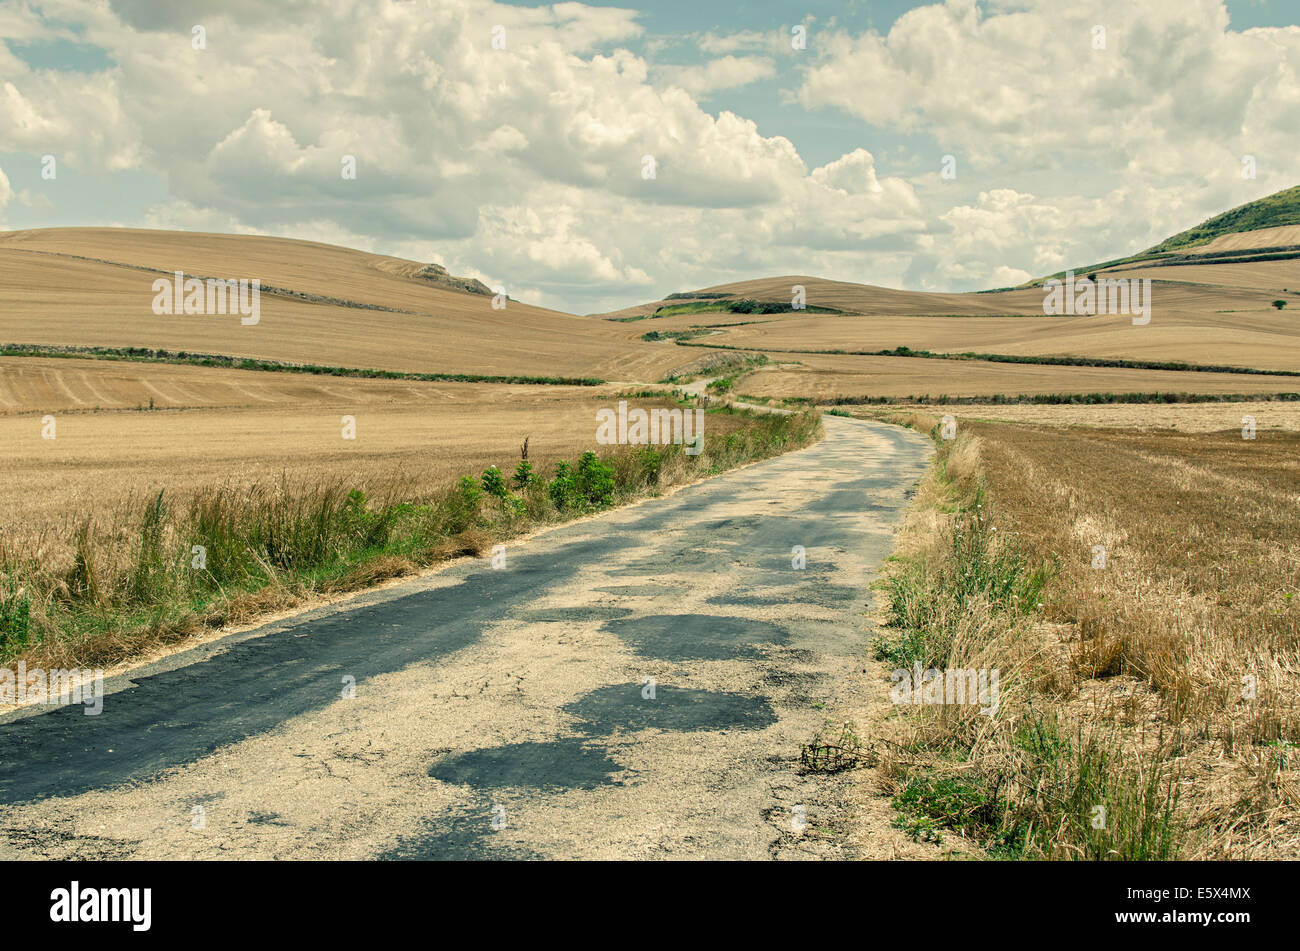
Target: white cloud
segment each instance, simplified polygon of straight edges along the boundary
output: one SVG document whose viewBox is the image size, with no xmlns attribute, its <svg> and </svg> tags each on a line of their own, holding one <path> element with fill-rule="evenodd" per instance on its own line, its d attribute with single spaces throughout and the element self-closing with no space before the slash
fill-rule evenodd
<svg viewBox="0 0 1300 951">
<path fill-rule="evenodd" d="M 877 125 L 910 132 L 925 131 L 939 141 L 953 144 L 978 164 L 1023 170 L 1051 163 L 1079 163 L 1118 174 L 1226 180 L 1239 172 L 1239 156 L 1254 149 L 1271 157 L 1280 173 L 1293 149 L 1293 135 L 1283 119 L 1300 101 L 1300 27 L 1230 32 L 1222 0 L 1156 0 L 1138 5 L 1125 0 L 1102 0 L 1082 6 L 1030 0 L 986 14 L 972 0 L 954 0 L 912 10 L 899 18 L 887 34 L 834 32 L 819 38 L 820 60 L 805 72 L 799 100 L 807 107 L 833 106 Z M 1093 49 L 1093 26 L 1105 28 L 1105 49 Z"/>
<path fill-rule="evenodd" d="M 1300 107 L 1300 28 L 1231 32 L 1219 0 L 1154 0 L 1141 6 L 1105 0 L 1078 9 L 1045 0 L 979 6 L 968 0 L 918 8 L 900 17 L 886 35 L 817 29 L 806 51 L 791 55 L 788 28 L 695 37 L 708 60 L 695 66 L 665 67 L 621 47 L 646 37 L 636 10 L 563 3 L 533 8 L 468 0 L 230 1 L 216 15 L 201 1 L 50 2 L 0 7 L 0 34 L 18 39 L 68 30 L 40 21 L 33 9 L 80 26 L 75 39 L 100 47 L 114 66 L 94 74 L 31 69 L 0 41 L 0 152 L 53 153 L 79 171 L 141 170 L 163 180 L 169 197 L 140 215 L 151 226 L 287 234 L 431 260 L 554 306 L 596 310 L 658 293 L 764 274 L 800 273 L 937 289 L 989 286 L 1117 254 L 1293 181 L 1293 118 Z M 959 181 L 939 182 L 937 153 L 923 176 L 899 176 L 864 123 L 859 147 L 811 169 L 789 138 L 768 134 L 735 109 L 702 110 L 697 99 L 773 77 L 797 63 L 797 108 L 831 108 L 892 131 L 921 133 L 958 157 Z M 1260 180 L 1244 187 L 1238 173 L 1244 152 L 1257 156 Z M 1079 171 L 1107 183 L 1096 196 L 1080 196 Z M 207 50 L 191 49 L 190 25 L 207 29 Z M 1107 50 L 1090 47 L 1095 22 L 1107 27 Z M 339 175 L 343 155 L 358 159 L 355 182 Z M 497 25 L 505 27 L 506 49 L 491 47 Z M 646 154 L 655 158 L 655 178 L 641 176 Z M 968 188 L 967 174 L 995 182 Z"/>
<path fill-rule="evenodd" d="M 362 1 L 287 25 L 239 3 L 202 18 L 208 48 L 192 50 L 188 26 L 194 11 L 161 29 L 134 5 L 120 21 L 100 7 L 86 22 L 85 39 L 104 48 L 117 67 L 91 77 L 17 70 L 8 117 L 31 116 L 24 132 L 0 131 L 0 148 L 30 149 L 66 135 L 52 150 L 97 156 L 101 167 L 138 167 L 165 176 L 172 196 L 147 215 L 158 226 L 291 234 L 442 256 L 450 266 L 553 295 L 643 293 L 685 264 L 705 282 L 733 267 L 787 265 L 793 233 L 838 246 L 862 233 L 883 234 L 917 212 L 910 187 L 897 178 L 880 185 L 867 152 L 811 175 L 790 140 L 760 134 L 754 122 L 727 110 L 711 116 L 694 97 L 773 75 L 768 58 L 725 56 L 655 84 L 646 61 L 624 49 L 593 51 L 641 35 L 635 12 L 569 3 L 535 9 L 452 0 L 397 5 L 378 0 Z M 342 179 L 339 160 L 356 155 L 357 180 Z M 764 237 L 768 248 L 738 248 L 741 233 Z M 492 48 L 492 27 L 505 26 L 506 50 Z M 655 158 L 655 178 L 641 176 L 646 154 Z M 94 87 L 93 110 L 82 94 Z"/>
<path fill-rule="evenodd" d="M 697 98 L 721 90 L 741 87 L 762 79 L 771 78 L 777 72 L 773 61 L 764 57 L 737 57 L 728 55 L 711 60 L 702 66 L 680 67 L 668 71 L 668 80 Z"/>
</svg>

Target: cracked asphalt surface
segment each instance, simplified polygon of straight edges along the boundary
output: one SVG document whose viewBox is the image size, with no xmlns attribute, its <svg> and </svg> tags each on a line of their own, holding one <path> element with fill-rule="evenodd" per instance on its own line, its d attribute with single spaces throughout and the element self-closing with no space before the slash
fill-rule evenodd
<svg viewBox="0 0 1300 951">
<path fill-rule="evenodd" d="M 892 545 L 892 531 L 931 454 L 929 439 L 905 429 L 825 416 L 826 438 L 812 446 L 595 518 L 555 528 L 507 549 L 505 568 L 495 571 L 487 558 L 463 561 L 422 578 L 218 640 L 107 681 L 102 715 L 85 716 L 81 707 L 30 709 L 0 717 L 0 858 L 593 858 L 852 858 L 838 831 L 845 818 L 843 779 L 802 775 L 797 754 L 830 714 L 884 688 L 863 675 L 872 577 Z M 806 548 L 806 568 L 792 568 L 792 548 Z"/>
</svg>

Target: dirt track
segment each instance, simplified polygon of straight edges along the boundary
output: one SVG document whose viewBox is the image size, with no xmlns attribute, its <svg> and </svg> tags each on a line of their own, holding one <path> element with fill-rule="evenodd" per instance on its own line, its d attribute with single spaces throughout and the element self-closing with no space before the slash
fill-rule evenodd
<svg viewBox="0 0 1300 951">
<path fill-rule="evenodd" d="M 591 858 L 852 856 L 842 833 L 845 785 L 799 774 L 798 752 L 831 710 L 854 705 L 880 686 L 863 675 L 868 584 L 891 545 L 892 525 L 930 455 L 928 439 L 898 428 L 828 416 L 823 442 L 648 502 L 550 531 L 508 551 L 504 569 L 469 560 L 417 581 L 206 645 L 110 682 L 100 717 L 69 707 L 0 719 L 0 858 L 368 858 Z M 806 569 L 791 568 L 794 545 L 806 547 Z M 796 833 L 797 806 L 807 811 L 807 830 Z M 345 679 L 355 677 L 355 699 L 343 698 Z"/>
</svg>

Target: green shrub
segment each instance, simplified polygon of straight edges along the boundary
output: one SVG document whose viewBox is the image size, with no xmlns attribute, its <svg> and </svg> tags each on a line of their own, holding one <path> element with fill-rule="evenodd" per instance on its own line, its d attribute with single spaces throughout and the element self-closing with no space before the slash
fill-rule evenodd
<svg viewBox="0 0 1300 951">
<path fill-rule="evenodd" d="M 454 490 L 444 499 L 443 508 L 444 531 L 451 536 L 467 529 L 477 522 L 483 494 L 477 481 L 470 476 L 462 476 Z"/>
<path fill-rule="evenodd" d="M 14 579 L 9 578 L 0 590 L 0 658 L 6 657 L 27 645 L 30 638 L 30 603 L 23 589 L 19 587 Z"/>
<path fill-rule="evenodd" d="M 600 462 L 594 451 L 588 451 L 580 458 L 575 479 L 577 490 L 588 504 L 594 507 L 605 507 L 614 501 L 615 485 L 612 468 Z"/>
<path fill-rule="evenodd" d="M 536 483 L 537 478 L 533 470 L 532 464 L 527 460 L 521 460 L 517 465 L 512 480 L 513 487 L 519 491 L 526 490 Z"/>
<path fill-rule="evenodd" d="M 556 509 L 562 511 L 578 507 L 579 498 L 576 481 L 572 473 L 570 465 L 567 461 L 561 461 L 557 463 L 555 477 L 547 484 L 547 492 Z"/>
<path fill-rule="evenodd" d="M 645 446 L 634 454 L 640 468 L 639 479 L 640 483 L 647 486 L 652 486 L 658 483 L 659 475 L 663 465 L 664 453 L 651 446 Z"/>
<path fill-rule="evenodd" d="M 505 500 L 509 494 L 504 478 L 497 466 L 493 465 L 484 471 L 481 482 L 484 492 L 501 500 Z"/>
</svg>

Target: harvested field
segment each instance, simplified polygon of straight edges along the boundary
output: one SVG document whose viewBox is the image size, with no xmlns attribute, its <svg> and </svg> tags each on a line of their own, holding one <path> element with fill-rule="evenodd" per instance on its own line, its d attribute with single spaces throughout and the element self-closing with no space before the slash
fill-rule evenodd
<svg viewBox="0 0 1300 951">
<path fill-rule="evenodd" d="M 808 396 L 817 400 L 867 396 L 981 396 L 1062 393 L 1189 392 L 1218 394 L 1300 392 L 1300 376 L 1274 376 L 1186 371 L 1142 370 L 945 360 L 910 357 L 876 357 L 790 353 L 770 353 L 774 365 L 758 369 L 739 383 L 741 393 L 766 397 Z"/>
<path fill-rule="evenodd" d="M 1285 858 L 1300 851 L 1300 700 L 1300 433 L 1270 429 L 1244 440 L 1239 428 L 1214 431 L 1212 414 L 1198 431 L 1143 430 L 961 420 L 956 442 L 942 444 L 940 467 L 918 497 L 887 585 L 891 624 L 880 655 L 896 666 L 1002 669 L 1002 703 L 991 721 L 960 707 L 897 708 L 886 735 L 921 756 L 886 755 L 882 772 L 900 810 L 899 826 L 935 842 L 958 828 L 990 855 L 1068 858 Z M 911 416 L 912 424 L 928 428 L 935 416 Z"/>
<path fill-rule="evenodd" d="M 1275 296 L 1288 290 L 1293 294 L 1300 290 L 1300 257 L 1285 260 L 1247 261 L 1236 263 L 1152 266 L 1144 262 L 1118 267 L 1101 272 L 1101 277 L 1138 278 L 1150 278 L 1154 281 L 1174 281 L 1216 286 L 1228 290 L 1247 288 L 1270 292 Z"/>
<path fill-rule="evenodd" d="M 1246 231 L 1224 234 L 1205 244 L 1187 248 L 1183 253 L 1200 254 L 1293 246 L 1300 245 L 1300 227 L 1294 224 Z"/>
<path fill-rule="evenodd" d="M 72 359 L 7 358 L 0 361 L 0 439 L 7 448 L 5 481 L 0 491 L 0 519 L 6 541 L 28 540 L 49 526 L 71 524 L 93 512 L 107 519 L 130 499 L 151 497 L 164 488 L 169 496 L 181 496 L 214 485 L 276 482 L 305 483 L 335 477 L 365 488 L 405 478 L 415 492 L 432 491 L 465 474 L 480 472 L 490 464 L 513 468 L 525 437 L 530 437 L 530 457 L 539 471 L 549 472 L 555 461 L 595 448 L 595 409 L 615 402 L 618 389 L 498 384 L 428 383 L 301 376 L 279 373 Z M 41 439 L 43 414 L 55 416 L 56 439 Z M 342 416 L 356 417 L 356 439 L 342 439 Z"/>
<path fill-rule="evenodd" d="M 764 316 L 736 326 L 737 314 L 716 315 L 713 326 L 719 332 L 705 339 L 708 343 L 776 351 L 887 350 L 901 346 L 937 352 L 970 352 L 1036 356 L 1071 356 L 1237 366 L 1262 369 L 1295 370 L 1300 367 L 1300 337 L 1295 330 L 1295 316 L 1272 308 L 1267 302 L 1277 295 L 1252 293 L 1246 300 L 1235 294 L 1210 293 L 1200 309 L 1166 315 L 1157 310 L 1148 326 L 1135 326 L 1124 316 L 1058 317 L 904 317 L 891 316 L 853 317 Z M 707 315 L 695 314 L 653 322 L 653 330 L 680 330 L 707 323 Z M 625 327 L 648 329 L 643 321 Z M 1213 308 L 1233 310 L 1228 314 L 1215 314 Z"/>
<path fill-rule="evenodd" d="M 1058 556 L 1063 572 L 1049 592 L 1046 617 L 1057 624 L 1077 693 L 1064 699 L 1078 717 L 1108 719 L 1124 724 L 1135 749 L 1157 725 L 1177 740 L 1167 755 L 1182 778 L 1180 813 L 1187 830 L 1186 857 L 1278 858 L 1300 852 L 1300 758 L 1285 753 L 1300 741 L 1300 434 L 1271 432 L 1244 441 L 1238 428 L 1224 432 L 1155 433 L 973 424 L 985 444 L 986 470 L 997 517 L 1040 553 Z M 1106 546 L 1106 570 L 1092 569 L 1093 545 Z"/>
<path fill-rule="evenodd" d="M 924 412 L 938 416 L 950 414 L 959 419 L 1017 422 L 1061 426 L 1101 427 L 1134 430 L 1166 430 L 1187 433 L 1210 433 L 1241 429 L 1243 416 L 1253 416 L 1258 430 L 1279 430 L 1293 433 L 1300 432 L 1300 402 L 1269 401 L 1265 402 L 1248 401 L 1230 403 L 1061 405 L 929 404 Z"/>
<path fill-rule="evenodd" d="M 683 303 L 693 299 L 707 300 L 709 295 L 725 294 L 732 299 L 747 299 L 790 303 L 794 285 L 803 285 L 807 294 L 807 304 L 834 308 L 848 313 L 865 314 L 931 315 L 936 314 L 990 315 L 1013 313 L 1041 314 L 1042 292 L 1037 289 L 1024 289 L 990 294 L 917 292 L 806 276 L 791 275 L 717 285 L 698 290 L 699 299 L 686 292 L 683 300 L 659 301 L 622 309 L 597 316 L 608 317 L 643 316 L 666 304 Z M 655 319 L 654 326 L 673 318 Z M 746 319 L 740 315 L 728 314 L 733 319 Z M 638 321 L 630 326 L 643 326 L 646 321 Z"/>
<path fill-rule="evenodd" d="M 492 297 L 450 290 L 417 277 L 420 264 L 311 242 L 284 239 L 109 229 L 48 229 L 0 235 L 0 342 L 78 346 L 136 346 L 338 366 L 425 372 L 594 376 L 609 379 L 656 379 L 691 357 L 640 342 L 628 343 L 619 328 L 510 300 L 503 309 L 493 309 Z M 176 270 L 200 277 L 260 279 L 262 286 L 260 322 L 241 326 L 239 316 L 154 315 L 152 282 Z M 269 294 L 266 287 L 288 289 L 310 298 Z"/>
<path fill-rule="evenodd" d="M 1282 285 L 1300 291 L 1300 261 L 1288 261 L 1289 272 L 1272 266 L 1280 262 L 1157 268 L 1114 275 L 1153 278 L 1151 323 L 1136 327 L 1126 315 L 1044 316 L 1042 287 L 976 294 L 933 295 L 798 278 L 730 285 L 738 297 L 789 301 L 788 282 L 808 282 L 808 302 L 840 307 L 846 315 L 696 313 L 617 324 L 631 343 L 647 332 L 713 327 L 708 343 L 773 351 L 879 351 L 905 346 L 918 350 L 1183 362 L 1265 369 L 1300 370 L 1300 342 L 1295 313 L 1272 308 Z M 1182 270 L 1196 272 L 1190 279 L 1173 273 Z"/>
</svg>

